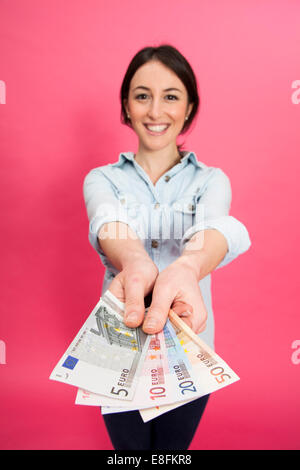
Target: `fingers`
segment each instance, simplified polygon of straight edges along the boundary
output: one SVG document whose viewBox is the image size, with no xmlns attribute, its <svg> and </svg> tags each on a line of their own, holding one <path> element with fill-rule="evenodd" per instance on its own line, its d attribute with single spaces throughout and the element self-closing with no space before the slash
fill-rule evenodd
<svg viewBox="0 0 300 470">
<path fill-rule="evenodd" d="M 197 320 L 194 315 L 189 312 L 188 313 L 187 315 L 184 314 L 185 312 L 182 314 L 178 314 L 178 315 L 183 322 L 191 329 L 195 332 L 194 333 L 198 334 L 202 332 L 206 329 L 206 322 L 199 324 L 201 325 L 200 327 L 198 326 L 199 322 Z M 173 308 L 172 306 L 172 310 L 175 311 Z"/>
<path fill-rule="evenodd" d="M 193 312 L 193 308 L 191 304 L 186 303 L 182 301 L 174 301 L 172 305 L 172 309 L 177 315 L 181 317 L 184 316 L 188 316 L 192 314 Z"/>
<path fill-rule="evenodd" d="M 193 300 L 195 307 L 194 309 L 192 305 L 182 301 L 174 301 L 171 307 L 174 312 L 197 334 L 205 330 L 206 326 L 207 312 L 200 292 L 199 290 L 200 298 L 198 294 Z"/>
<path fill-rule="evenodd" d="M 193 324 L 192 328 L 195 333 L 198 334 L 203 331 L 205 330 L 206 326 L 207 316 L 208 316 L 205 304 L 202 295 L 201 291 L 199 286 L 196 287 L 198 288 L 194 291 L 195 293 L 193 297 L 192 295 L 191 302 L 194 307 Z"/>
<path fill-rule="evenodd" d="M 193 315 L 193 309 L 192 305 L 186 303 L 181 301 L 175 301 L 172 305 L 171 307 L 174 312 L 192 329 L 193 325 L 192 317 Z"/>
<path fill-rule="evenodd" d="M 193 323 L 192 318 L 188 317 L 180 317 L 183 322 L 186 323 L 187 326 L 194 331 L 193 328 Z"/>
<path fill-rule="evenodd" d="M 191 329 L 197 334 L 205 330 L 206 326 L 207 316 L 207 312 L 204 306 L 200 305 L 197 309 L 189 319 L 189 320 L 192 324 Z M 182 319 L 185 320 L 185 318 Z"/>
<path fill-rule="evenodd" d="M 137 275 L 129 276 L 125 281 L 124 287 L 125 295 L 125 306 L 124 323 L 129 327 L 134 328 L 139 326 L 142 322 L 144 318 L 145 309 L 144 302 L 144 296 L 145 288 L 143 280 Z"/>
<path fill-rule="evenodd" d="M 196 330 L 195 329 L 196 334 L 199 334 L 203 332 L 206 328 L 207 324 L 206 325 L 206 321 L 203 323 L 202 323 L 201 327 Z"/>
</svg>

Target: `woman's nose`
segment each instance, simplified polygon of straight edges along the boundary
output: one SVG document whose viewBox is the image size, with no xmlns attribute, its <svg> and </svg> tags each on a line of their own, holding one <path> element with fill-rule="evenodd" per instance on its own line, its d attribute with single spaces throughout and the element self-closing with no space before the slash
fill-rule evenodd
<svg viewBox="0 0 300 470">
<path fill-rule="evenodd" d="M 148 114 L 152 119 L 157 119 L 161 116 L 162 112 L 162 104 L 160 100 L 158 99 L 153 98 L 150 103 L 149 105 Z"/>
</svg>

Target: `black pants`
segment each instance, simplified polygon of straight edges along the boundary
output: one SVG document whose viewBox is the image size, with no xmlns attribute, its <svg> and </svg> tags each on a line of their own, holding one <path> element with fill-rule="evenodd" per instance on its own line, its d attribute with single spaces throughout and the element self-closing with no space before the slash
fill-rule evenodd
<svg viewBox="0 0 300 470">
<path fill-rule="evenodd" d="M 103 415 L 104 421 L 115 450 L 187 450 L 193 438 L 207 403 L 209 394 L 198 399 L 179 407 L 160 416 L 144 424 L 139 411 L 126 412 Z"/>
</svg>

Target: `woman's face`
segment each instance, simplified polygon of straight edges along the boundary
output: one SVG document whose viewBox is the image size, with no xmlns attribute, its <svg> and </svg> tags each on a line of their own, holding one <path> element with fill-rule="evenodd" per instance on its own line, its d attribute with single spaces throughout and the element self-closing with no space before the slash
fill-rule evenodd
<svg viewBox="0 0 300 470">
<path fill-rule="evenodd" d="M 124 102 L 125 108 L 130 117 L 132 126 L 139 138 L 140 145 L 139 149 L 146 150 L 158 150 L 170 146 L 176 146 L 176 138 L 182 129 L 185 122 L 185 118 L 190 114 L 193 104 L 188 104 L 188 96 L 187 91 L 183 83 L 174 72 L 159 61 L 149 61 L 138 69 L 132 78 L 129 91 L 128 100 Z"/>
</svg>

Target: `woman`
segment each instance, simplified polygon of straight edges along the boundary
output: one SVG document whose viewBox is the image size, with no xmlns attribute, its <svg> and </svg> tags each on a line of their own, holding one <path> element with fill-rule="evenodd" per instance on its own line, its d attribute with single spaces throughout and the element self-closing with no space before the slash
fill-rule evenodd
<svg viewBox="0 0 300 470">
<path fill-rule="evenodd" d="M 141 326 L 146 333 L 153 334 L 162 330 L 171 307 L 209 346 L 214 347 L 214 324 L 211 300 L 210 274 L 214 269 L 227 264 L 250 247 L 250 242 L 247 230 L 241 222 L 229 215 L 231 192 L 229 179 L 219 168 L 209 167 L 198 161 L 194 152 L 182 151 L 177 144 L 177 136 L 187 131 L 197 114 L 199 103 L 196 80 L 192 68 L 179 51 L 170 45 L 162 45 L 158 47 L 146 47 L 139 51 L 132 60 L 124 77 L 121 89 L 122 122 L 131 127 L 138 137 L 138 148 L 136 153 L 130 152 L 120 153 L 118 162 L 91 170 L 84 180 L 84 195 L 89 221 L 89 238 L 106 268 L 102 291 L 102 295 L 107 288 L 125 304 L 124 323 L 130 327 Z M 208 395 L 158 417 L 144 424 L 138 411 L 109 414 L 103 416 L 114 447 L 119 450 L 172 449 L 187 449 L 194 435 L 207 402 Z M 146 319 L 144 297 L 153 294 Z"/>
</svg>

